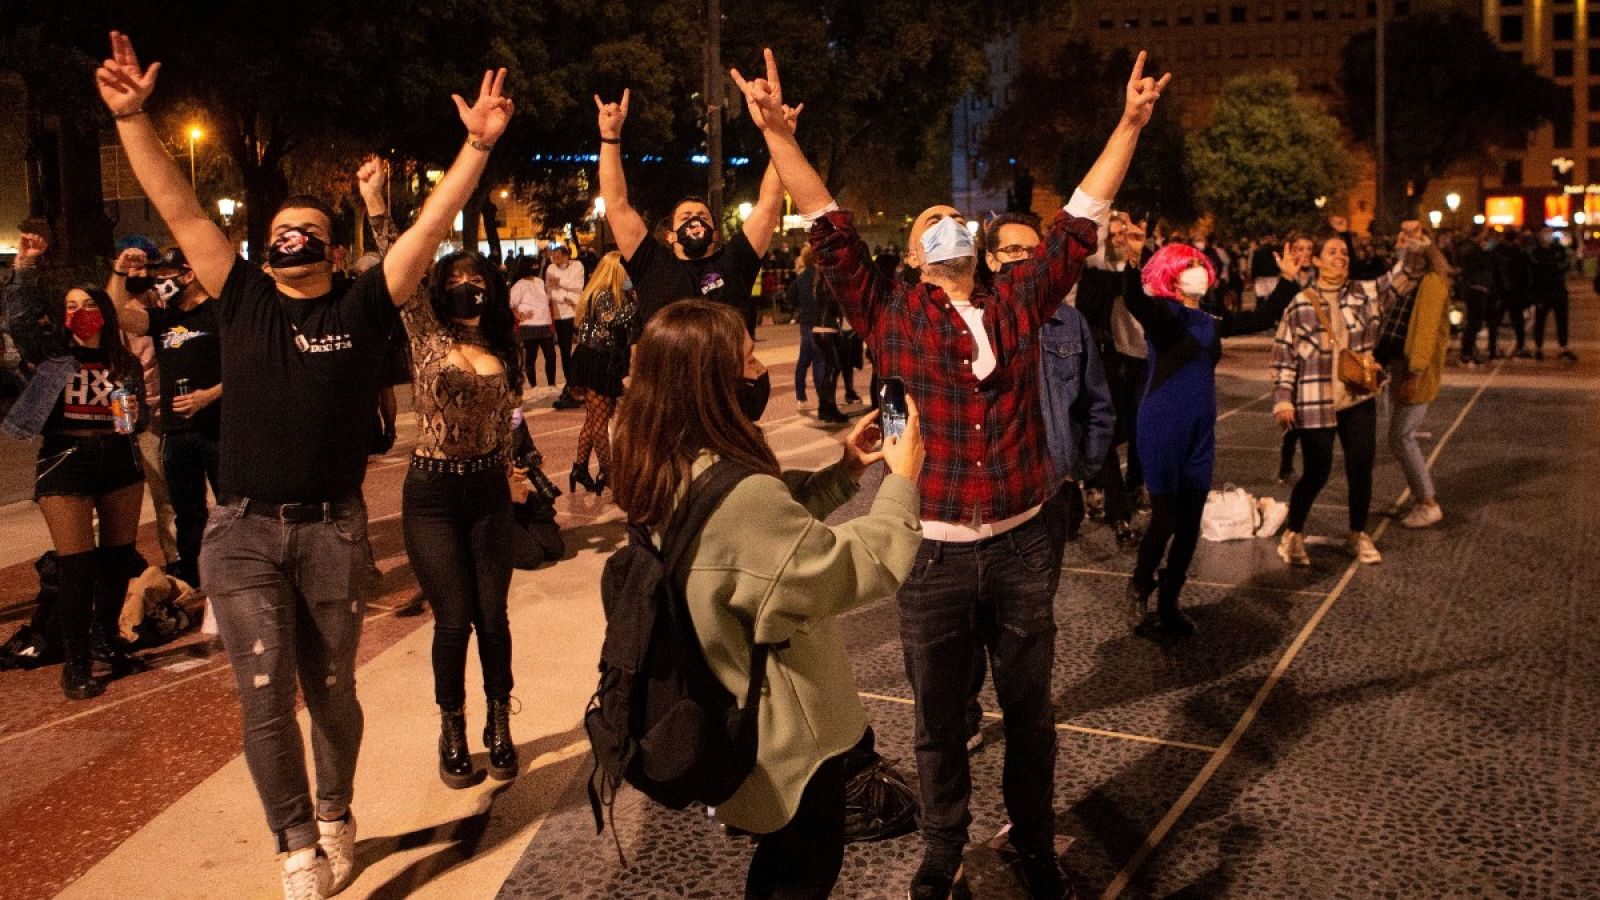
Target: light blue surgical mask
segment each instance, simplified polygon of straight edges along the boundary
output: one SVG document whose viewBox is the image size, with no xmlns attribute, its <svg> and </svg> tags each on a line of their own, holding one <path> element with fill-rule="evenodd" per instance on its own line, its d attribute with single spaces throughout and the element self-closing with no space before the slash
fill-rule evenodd
<svg viewBox="0 0 1600 900">
<path fill-rule="evenodd" d="M 923 262 L 928 263 L 940 262 L 975 256 L 975 246 L 972 234 L 965 225 L 953 217 L 947 216 L 927 228 L 919 238 L 923 252 Z"/>
</svg>

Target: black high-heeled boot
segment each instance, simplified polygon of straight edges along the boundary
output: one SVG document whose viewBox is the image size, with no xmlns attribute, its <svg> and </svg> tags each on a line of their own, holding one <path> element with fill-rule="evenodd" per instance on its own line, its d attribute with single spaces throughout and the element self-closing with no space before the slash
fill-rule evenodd
<svg viewBox="0 0 1600 900">
<path fill-rule="evenodd" d="M 510 735 L 509 724 L 510 709 L 509 700 L 499 700 L 489 699 L 488 704 L 488 719 L 484 733 L 484 740 L 489 752 L 489 772 L 493 778 L 503 781 L 514 779 L 519 771 L 518 753 Z"/>
<path fill-rule="evenodd" d="M 579 464 L 575 462 L 569 475 L 569 492 L 575 492 L 578 485 L 582 485 L 587 490 L 593 493 L 600 493 L 600 487 L 595 480 L 589 473 L 587 462 Z"/>
<path fill-rule="evenodd" d="M 1156 610 L 1147 615 L 1137 631 L 1140 635 L 1160 635 L 1170 637 L 1187 637 L 1193 635 L 1196 629 L 1192 621 L 1179 610 L 1178 599 L 1186 580 L 1185 576 L 1175 576 L 1164 569 L 1160 576 Z"/>
<path fill-rule="evenodd" d="M 58 556 L 59 600 L 59 620 L 64 656 L 61 684 L 64 695 L 76 700 L 92 698 L 104 693 L 104 685 L 92 675 L 92 631 L 95 583 L 95 553 L 89 552 Z"/>
<path fill-rule="evenodd" d="M 444 784 L 453 789 L 461 789 L 480 783 L 484 773 L 474 769 L 466 738 L 464 709 L 448 710 L 441 707 L 441 732 L 438 745 L 439 753 L 439 774 Z"/>
<path fill-rule="evenodd" d="M 606 466 L 601 466 L 598 471 L 595 477 L 595 493 L 602 493 L 609 485 L 609 474 Z"/>
<path fill-rule="evenodd" d="M 1149 615 L 1148 602 L 1157 587 L 1154 583 L 1146 584 L 1141 582 L 1137 576 L 1131 576 L 1127 584 L 1125 595 L 1128 608 L 1128 620 L 1135 633 L 1139 633 Z"/>
</svg>

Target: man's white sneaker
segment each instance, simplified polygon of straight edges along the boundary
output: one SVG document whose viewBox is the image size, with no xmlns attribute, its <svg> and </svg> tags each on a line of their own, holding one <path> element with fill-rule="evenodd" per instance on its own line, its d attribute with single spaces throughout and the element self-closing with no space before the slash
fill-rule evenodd
<svg viewBox="0 0 1600 900">
<path fill-rule="evenodd" d="M 1302 534 L 1290 531 L 1284 531 L 1278 545 L 1277 551 L 1279 556 L 1287 563 L 1293 566 L 1310 567 L 1310 561 Z"/>
<path fill-rule="evenodd" d="M 1443 516 L 1441 507 L 1436 504 L 1424 504 L 1418 503 L 1401 521 L 1401 525 L 1406 528 L 1417 529 L 1429 527 L 1442 521 Z"/>
<path fill-rule="evenodd" d="M 1362 564 L 1376 564 L 1382 562 L 1382 556 L 1369 536 L 1364 531 L 1350 534 L 1346 542 L 1346 550 L 1358 559 Z"/>
<path fill-rule="evenodd" d="M 352 812 L 348 812 L 345 820 L 329 822 L 318 819 L 319 847 L 326 857 L 331 874 L 331 885 L 326 896 L 331 896 L 345 889 L 353 878 L 355 867 L 355 853 L 356 821 Z"/>
<path fill-rule="evenodd" d="M 283 860 L 282 879 L 285 900 L 321 900 L 331 895 L 332 877 L 328 859 L 319 852 L 319 847 L 309 847 L 287 854 Z"/>
</svg>

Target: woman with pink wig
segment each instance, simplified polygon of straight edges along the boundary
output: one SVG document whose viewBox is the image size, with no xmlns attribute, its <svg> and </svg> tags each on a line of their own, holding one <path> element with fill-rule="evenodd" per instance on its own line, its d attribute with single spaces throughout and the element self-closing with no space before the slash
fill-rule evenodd
<svg viewBox="0 0 1600 900">
<path fill-rule="evenodd" d="M 1137 634 L 1183 636 L 1193 634 L 1194 624 L 1179 611 L 1178 601 L 1199 537 L 1202 513 L 1212 482 L 1215 453 L 1216 400 L 1214 370 L 1221 354 L 1220 335 L 1214 318 L 1198 307 L 1216 277 L 1206 257 L 1189 245 L 1169 244 L 1155 253 L 1142 269 L 1143 292 L 1130 291 L 1124 302 L 1145 331 L 1148 354 L 1148 382 L 1137 420 L 1137 449 L 1151 499 L 1152 514 L 1127 591 Z M 1149 597 L 1159 590 L 1156 610 L 1148 610 Z M 1156 576 L 1164 556 L 1167 565 Z"/>
</svg>

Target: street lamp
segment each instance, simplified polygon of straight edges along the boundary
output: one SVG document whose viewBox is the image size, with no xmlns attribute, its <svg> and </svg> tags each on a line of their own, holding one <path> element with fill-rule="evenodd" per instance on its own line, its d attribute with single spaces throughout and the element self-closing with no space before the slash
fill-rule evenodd
<svg viewBox="0 0 1600 900">
<path fill-rule="evenodd" d="M 746 220 L 753 210 L 753 203 L 746 201 L 739 204 L 737 208 L 738 219 L 742 222 Z"/>
<path fill-rule="evenodd" d="M 1456 213 L 1460 205 L 1462 197 L 1457 193 L 1453 192 L 1446 195 L 1444 199 L 1448 209 L 1452 214 Z"/>
<path fill-rule="evenodd" d="M 197 126 L 191 126 L 188 131 L 189 154 L 191 174 L 191 189 L 196 191 L 196 176 L 195 143 L 203 137 L 203 130 Z"/>
<path fill-rule="evenodd" d="M 1431 226 L 1434 230 L 1439 228 L 1443 218 L 1442 213 L 1438 210 L 1432 210 L 1428 214 L 1428 218 Z"/>
<path fill-rule="evenodd" d="M 231 220 L 237 209 L 238 204 L 231 198 L 224 197 L 218 200 L 218 210 L 223 220 L 224 228 L 231 226 Z"/>
<path fill-rule="evenodd" d="M 1486 220 L 1485 216 L 1482 214 L 1478 214 L 1473 216 L 1473 221 L 1475 225 L 1481 226 L 1485 224 Z"/>
<path fill-rule="evenodd" d="M 1584 210 L 1579 210 L 1574 213 L 1572 219 L 1575 224 L 1579 226 L 1584 226 L 1587 222 L 1587 215 Z"/>
<path fill-rule="evenodd" d="M 1327 196 L 1319 196 L 1313 200 L 1315 205 L 1319 210 L 1325 207 L 1327 200 Z"/>
<path fill-rule="evenodd" d="M 604 229 L 607 224 L 606 213 L 607 205 L 604 196 L 597 196 L 594 201 L 594 219 L 596 227 L 596 237 L 599 244 L 598 250 L 604 254 L 607 243 Z"/>
</svg>

